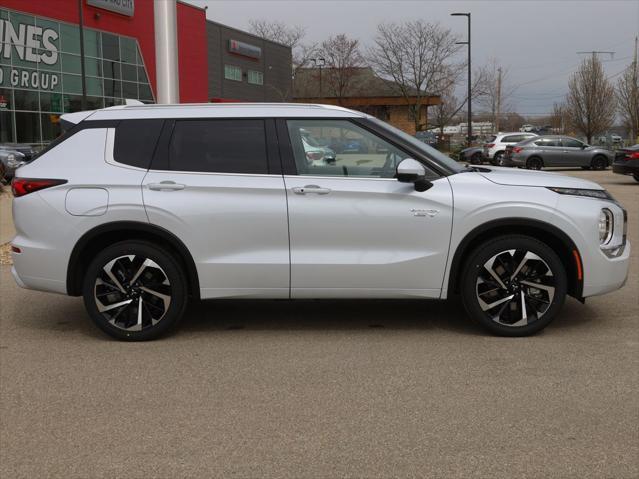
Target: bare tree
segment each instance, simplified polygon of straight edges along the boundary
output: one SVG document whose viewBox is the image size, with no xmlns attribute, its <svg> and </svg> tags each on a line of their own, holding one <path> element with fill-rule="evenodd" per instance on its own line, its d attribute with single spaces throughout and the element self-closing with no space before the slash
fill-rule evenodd
<svg viewBox="0 0 639 479">
<path fill-rule="evenodd" d="M 559 134 L 565 134 L 566 130 L 566 126 L 568 122 L 567 108 L 564 103 L 559 103 L 555 102 L 553 105 L 553 109 L 550 115 L 549 120 L 551 127 L 553 131 Z"/>
<path fill-rule="evenodd" d="M 580 67 L 571 77 L 569 81 L 569 90 L 566 101 L 569 122 L 576 131 L 586 137 L 589 144 L 596 134 L 606 131 L 613 123 L 615 119 L 615 91 L 613 85 L 607 80 L 600 60 L 593 53 L 592 57 L 584 59 Z"/>
<path fill-rule="evenodd" d="M 422 106 L 427 97 L 437 91 L 444 91 L 455 83 L 465 64 L 455 63 L 454 58 L 460 47 L 457 43 L 459 39 L 457 35 L 439 25 L 417 20 L 400 24 L 392 23 L 383 23 L 378 26 L 373 46 L 368 51 L 368 62 L 381 77 L 391 80 L 408 105 L 412 105 L 413 118 L 416 130 L 421 130 L 423 123 L 421 116 Z"/>
<path fill-rule="evenodd" d="M 354 76 L 357 68 L 363 66 L 364 60 L 359 47 L 359 41 L 356 39 L 350 39 L 344 34 L 339 34 L 324 41 L 321 45 L 320 53 L 325 58 L 327 70 L 326 80 L 329 88 L 339 101 L 343 99 Z"/>
<path fill-rule="evenodd" d="M 439 129 L 441 135 L 443 135 L 444 127 L 448 125 L 467 105 L 467 88 L 463 88 L 465 94 L 462 98 L 458 98 L 455 94 L 455 89 L 460 85 L 456 84 L 448 84 L 448 77 L 446 76 L 445 87 L 442 88 L 438 87 L 433 91 L 440 96 L 440 103 L 428 109 L 432 114 L 429 118 L 429 124 L 433 127 Z M 482 68 L 473 72 L 473 85 L 471 89 L 472 98 L 476 100 L 482 97 L 485 93 L 485 84 L 484 69 Z"/>
<path fill-rule="evenodd" d="M 496 59 L 492 58 L 481 70 L 483 84 L 481 86 L 482 94 L 478 99 L 479 104 L 486 108 L 490 115 L 490 120 L 497 131 L 500 127 L 500 122 L 503 112 L 513 111 L 513 107 L 511 103 L 511 98 L 516 88 L 510 84 L 508 76 L 508 69 L 501 66 Z"/>
<path fill-rule="evenodd" d="M 289 25 L 283 22 L 252 19 L 249 22 L 250 28 L 250 32 L 262 38 L 288 46 L 292 49 L 292 54 L 293 72 L 308 65 L 312 56 L 317 52 L 318 44 L 305 44 L 303 41 L 306 36 L 306 31 L 304 27 L 297 25 Z"/>
<path fill-rule="evenodd" d="M 616 95 L 619 113 L 627 130 L 633 142 L 639 137 L 639 66 L 636 59 L 628 67 L 617 81 L 616 90 Z"/>
</svg>

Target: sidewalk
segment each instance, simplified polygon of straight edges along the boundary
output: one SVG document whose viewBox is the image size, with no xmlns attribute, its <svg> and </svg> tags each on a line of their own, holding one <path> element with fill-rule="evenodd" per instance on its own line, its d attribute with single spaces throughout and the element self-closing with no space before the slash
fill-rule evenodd
<svg viewBox="0 0 639 479">
<path fill-rule="evenodd" d="M 10 241 L 15 234 L 15 230 L 13 224 L 11 204 L 12 200 L 12 196 L 8 187 L 0 187 L 0 245 L 4 244 Z"/>
</svg>

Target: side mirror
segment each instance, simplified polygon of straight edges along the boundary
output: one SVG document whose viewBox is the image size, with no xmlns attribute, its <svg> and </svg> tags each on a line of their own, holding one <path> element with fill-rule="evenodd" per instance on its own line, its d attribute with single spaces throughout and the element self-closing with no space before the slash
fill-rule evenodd
<svg viewBox="0 0 639 479">
<path fill-rule="evenodd" d="M 399 163 L 396 170 L 396 177 L 398 181 L 406 183 L 413 183 L 416 191 L 425 191 L 431 187 L 432 183 L 426 179 L 426 168 L 419 162 L 410 158 L 406 158 Z"/>
</svg>

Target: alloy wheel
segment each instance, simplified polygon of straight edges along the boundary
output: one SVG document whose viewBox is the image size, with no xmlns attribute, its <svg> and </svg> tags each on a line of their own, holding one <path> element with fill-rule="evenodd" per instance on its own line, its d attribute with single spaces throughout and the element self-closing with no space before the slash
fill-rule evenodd
<svg viewBox="0 0 639 479">
<path fill-rule="evenodd" d="M 481 309 L 493 321 L 502 325 L 514 327 L 526 326 L 540 319 L 549 309 L 554 299 L 556 286 L 554 274 L 546 262 L 535 253 L 522 249 L 511 249 L 492 256 L 483 266 L 479 272 L 476 282 L 476 297 Z"/>
<path fill-rule="evenodd" d="M 94 299 L 99 313 L 112 325 L 124 331 L 140 331 L 156 325 L 160 322 L 167 312 L 171 303 L 171 285 L 165 272 L 157 263 L 150 259 L 140 255 L 125 255 L 116 258 L 108 262 L 99 272 L 95 281 L 94 290 Z"/>
</svg>

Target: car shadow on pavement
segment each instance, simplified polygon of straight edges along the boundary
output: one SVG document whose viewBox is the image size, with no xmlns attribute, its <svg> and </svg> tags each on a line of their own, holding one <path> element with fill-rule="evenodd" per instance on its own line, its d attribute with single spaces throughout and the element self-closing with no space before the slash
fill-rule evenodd
<svg viewBox="0 0 639 479">
<path fill-rule="evenodd" d="M 468 335 L 478 335 L 484 333 L 479 327 L 467 319 L 460 302 L 456 300 L 441 301 L 431 300 L 370 300 L 209 300 L 192 303 L 180 326 L 180 330 L 186 332 L 218 331 L 223 330 L 293 330 L 297 331 L 312 330 L 363 330 L 378 329 L 401 330 L 445 330 Z"/>
</svg>

